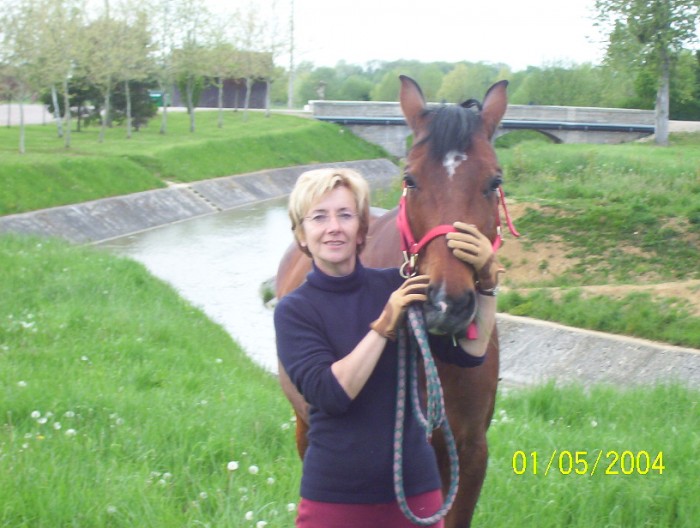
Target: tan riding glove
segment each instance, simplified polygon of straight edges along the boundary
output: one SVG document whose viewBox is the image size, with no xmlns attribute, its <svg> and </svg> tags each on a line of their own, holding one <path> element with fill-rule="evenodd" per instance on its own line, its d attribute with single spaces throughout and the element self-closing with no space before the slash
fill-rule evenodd
<svg viewBox="0 0 700 528">
<path fill-rule="evenodd" d="M 460 260 L 470 265 L 475 269 L 477 280 L 477 290 L 483 294 L 495 294 L 498 283 L 498 275 L 506 271 L 496 259 L 491 241 L 479 231 L 476 226 L 456 221 L 453 226 L 459 231 L 446 234 L 448 248 L 452 249 L 455 256 Z"/>
<path fill-rule="evenodd" d="M 427 298 L 426 291 L 430 279 L 428 275 L 418 275 L 408 279 L 395 291 L 391 295 L 379 318 L 370 324 L 370 328 L 389 340 L 395 340 L 397 336 L 397 329 L 402 320 L 406 307 L 413 302 L 424 302 Z"/>
</svg>

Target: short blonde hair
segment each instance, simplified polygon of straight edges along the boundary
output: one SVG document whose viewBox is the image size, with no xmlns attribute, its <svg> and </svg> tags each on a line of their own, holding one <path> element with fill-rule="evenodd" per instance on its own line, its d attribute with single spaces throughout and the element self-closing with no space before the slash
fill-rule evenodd
<svg viewBox="0 0 700 528">
<path fill-rule="evenodd" d="M 311 257 L 307 247 L 301 245 L 301 238 L 303 234 L 303 219 L 314 203 L 327 193 L 339 187 L 344 187 L 351 191 L 355 199 L 359 221 L 358 233 L 362 241 L 358 246 L 358 254 L 363 249 L 369 225 L 369 185 L 362 175 L 352 169 L 344 168 L 322 168 L 304 172 L 298 178 L 289 198 L 288 211 L 296 241 L 302 251 Z"/>
</svg>

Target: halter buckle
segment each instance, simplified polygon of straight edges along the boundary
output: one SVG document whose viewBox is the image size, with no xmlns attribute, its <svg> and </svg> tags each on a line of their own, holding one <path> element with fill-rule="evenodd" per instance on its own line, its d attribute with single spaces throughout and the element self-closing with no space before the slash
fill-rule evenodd
<svg viewBox="0 0 700 528">
<path fill-rule="evenodd" d="M 417 273 L 416 265 L 417 259 L 417 254 L 413 253 L 409 255 L 406 250 L 402 251 L 404 261 L 399 270 L 401 277 L 407 279 L 416 275 Z"/>
</svg>

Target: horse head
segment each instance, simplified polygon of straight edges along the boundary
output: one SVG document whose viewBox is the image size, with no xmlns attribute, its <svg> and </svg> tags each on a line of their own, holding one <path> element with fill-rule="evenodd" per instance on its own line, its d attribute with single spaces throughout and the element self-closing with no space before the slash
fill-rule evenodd
<svg viewBox="0 0 700 528">
<path fill-rule="evenodd" d="M 413 133 L 413 145 L 408 154 L 404 175 L 404 195 L 402 204 L 407 225 L 415 240 L 421 241 L 417 266 L 420 273 L 429 275 L 431 279 L 424 311 L 429 331 L 436 334 L 463 335 L 476 314 L 475 271 L 453 256 L 443 236 L 456 220 L 473 224 L 494 243 L 499 235 L 499 188 L 502 182 L 502 173 L 492 143 L 492 138 L 507 107 L 507 80 L 496 83 L 487 91 L 482 104 L 472 99 L 459 105 L 428 106 L 418 84 L 407 76 L 401 76 L 400 105 L 406 121 Z"/>
</svg>

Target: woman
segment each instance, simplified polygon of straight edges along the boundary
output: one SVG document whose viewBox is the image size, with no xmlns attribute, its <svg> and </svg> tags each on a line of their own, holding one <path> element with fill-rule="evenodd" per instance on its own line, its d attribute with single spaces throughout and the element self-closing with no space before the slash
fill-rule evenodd
<svg viewBox="0 0 700 528">
<path fill-rule="evenodd" d="M 301 174 L 289 198 L 289 212 L 297 244 L 314 262 L 306 282 L 280 300 L 274 312 L 278 355 L 287 374 L 310 405 L 309 445 L 304 458 L 297 528 L 375 527 L 396 528 L 413 526 L 400 511 L 394 495 L 392 476 L 393 451 L 392 438 L 396 402 L 397 364 L 396 332 L 408 304 L 425 301 L 429 278 L 423 274 L 404 281 L 396 269 L 366 269 L 358 258 L 366 239 L 369 222 L 369 187 L 360 174 L 348 169 L 320 169 Z M 410 508 L 422 518 L 433 514 L 442 506 L 441 484 L 435 455 L 420 426 L 411 415 L 406 418 L 404 446 L 404 482 Z M 458 232 L 450 235 L 448 244 L 459 259 L 474 267 L 485 290 L 495 287 L 495 267 L 490 241 L 472 226 L 457 222 Z M 495 296 L 479 295 L 478 339 L 460 339 L 437 357 L 465 367 L 481 365 L 495 320 Z"/>
</svg>

